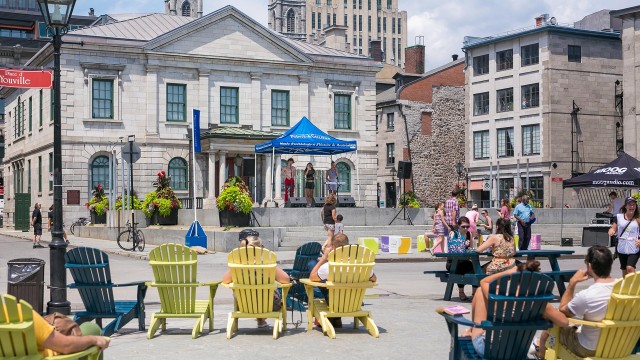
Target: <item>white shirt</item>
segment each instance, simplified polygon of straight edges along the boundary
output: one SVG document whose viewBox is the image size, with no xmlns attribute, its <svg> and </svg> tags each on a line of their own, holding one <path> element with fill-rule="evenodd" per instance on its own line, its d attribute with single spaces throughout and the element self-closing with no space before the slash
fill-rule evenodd
<svg viewBox="0 0 640 360">
<path fill-rule="evenodd" d="M 336 221 L 334 231 L 335 234 L 339 234 L 340 232 L 344 230 L 344 225 L 341 223 L 337 223 Z"/>
<path fill-rule="evenodd" d="M 629 221 L 625 219 L 624 214 L 616 214 L 617 224 L 617 228 L 618 244 L 617 249 L 619 253 L 624 254 L 636 254 L 639 250 L 635 243 L 638 238 L 640 229 L 636 220 L 634 219 Z M 628 226 L 626 225 L 631 221 L 631 222 Z M 624 233 L 621 232 L 624 230 Z"/>
<path fill-rule="evenodd" d="M 614 281 L 609 283 L 594 283 L 586 289 L 577 293 L 567 306 L 567 307 L 577 318 L 581 318 L 588 321 L 592 321 L 596 322 L 604 319 L 607 310 L 607 306 L 612 292 Z M 600 333 L 600 329 L 587 326 L 582 326 L 581 331 L 576 334 L 580 343 L 584 348 L 595 351 L 597 344 Z"/>
<path fill-rule="evenodd" d="M 325 281 L 328 279 L 329 269 L 329 264 L 330 263 L 326 262 L 320 266 L 317 273 L 318 277 L 322 280 Z M 374 275 L 373 269 L 370 276 L 370 277 Z"/>
</svg>

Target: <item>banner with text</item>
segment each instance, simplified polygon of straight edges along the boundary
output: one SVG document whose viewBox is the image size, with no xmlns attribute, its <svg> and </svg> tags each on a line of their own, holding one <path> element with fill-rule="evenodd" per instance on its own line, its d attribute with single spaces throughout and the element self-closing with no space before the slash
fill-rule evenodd
<svg viewBox="0 0 640 360">
<path fill-rule="evenodd" d="M 34 70 L 36 71 L 28 70 L 4 69 L 0 68 L 0 86 L 12 88 L 43 88 L 48 89 L 52 88 L 53 72 L 50 70 Z"/>
</svg>

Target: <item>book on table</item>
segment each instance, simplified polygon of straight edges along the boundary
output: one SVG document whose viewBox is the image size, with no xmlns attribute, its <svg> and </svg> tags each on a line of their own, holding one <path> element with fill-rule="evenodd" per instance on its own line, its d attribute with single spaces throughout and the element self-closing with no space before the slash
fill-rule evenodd
<svg viewBox="0 0 640 360">
<path fill-rule="evenodd" d="M 462 306 L 458 305 L 451 305 L 453 306 L 448 306 L 443 308 L 444 312 L 450 315 L 454 316 L 466 314 L 470 313 L 470 310 Z"/>
</svg>

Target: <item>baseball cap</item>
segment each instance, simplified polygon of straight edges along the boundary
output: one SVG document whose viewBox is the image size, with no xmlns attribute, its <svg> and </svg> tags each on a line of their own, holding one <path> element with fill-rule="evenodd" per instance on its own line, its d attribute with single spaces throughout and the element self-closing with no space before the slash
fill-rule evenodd
<svg viewBox="0 0 640 360">
<path fill-rule="evenodd" d="M 632 196 L 628 197 L 627 197 L 625 201 L 625 204 L 631 202 L 637 202 L 636 198 L 632 197 Z"/>
<path fill-rule="evenodd" d="M 254 236 L 257 237 L 259 236 L 259 232 L 253 229 L 243 229 L 239 234 L 239 241 L 245 239 L 250 236 Z"/>
</svg>

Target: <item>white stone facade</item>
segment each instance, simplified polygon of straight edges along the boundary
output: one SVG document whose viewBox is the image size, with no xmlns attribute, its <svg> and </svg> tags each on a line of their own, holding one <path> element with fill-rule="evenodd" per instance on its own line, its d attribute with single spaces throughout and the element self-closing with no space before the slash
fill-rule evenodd
<svg viewBox="0 0 640 360">
<path fill-rule="evenodd" d="M 188 128 L 191 124 L 191 108 L 201 109 L 201 130 L 216 126 L 225 126 L 266 131 L 286 131 L 289 126 L 271 126 L 271 90 L 289 90 L 290 127 L 305 115 L 321 129 L 339 138 L 358 140 L 359 155 L 347 154 L 337 157 L 351 165 L 353 182 L 350 193 L 361 206 L 375 206 L 375 184 L 376 159 L 375 136 L 375 74 L 381 67 L 367 59 L 357 58 L 346 53 L 341 56 L 325 57 L 319 47 L 301 49 L 292 41 L 283 39 L 232 7 L 226 7 L 150 40 L 121 37 L 116 39 L 98 35 L 101 29 L 88 29 L 66 35 L 65 40 L 72 42 L 84 41 L 84 45 L 64 44 L 62 51 L 61 70 L 63 183 L 64 205 L 69 190 L 79 190 L 82 205 L 91 197 L 91 163 L 98 156 L 113 153 L 120 159 L 121 141 L 134 134 L 142 150 L 142 158 L 134 164 L 135 189 L 141 199 L 150 189 L 158 171 L 167 170 L 168 162 L 179 157 L 189 162 Z M 5 205 L 5 225 L 12 227 L 13 193 L 30 191 L 32 203 L 42 202 L 45 209 L 53 200 L 48 182 L 53 130 L 50 113 L 51 91 L 30 90 L 4 89 L 0 94 L 6 101 Z M 196 156 L 195 196 L 214 199 L 215 186 L 220 186 L 229 170 L 225 161 L 236 156 L 253 157 L 253 145 L 240 141 L 233 144 L 211 140 L 208 148 Z M 93 113 L 94 82 L 102 80 L 113 80 L 113 117 L 99 120 Z M 167 84 L 185 85 L 187 121 L 167 121 Z M 221 87 L 238 87 L 238 124 L 220 124 Z M 349 94 L 351 98 L 351 130 L 334 129 L 333 102 L 337 93 Z M 30 61 L 29 66 L 52 66 L 52 50 L 48 45 Z M 294 156 L 298 165 L 313 159 L 317 169 L 329 168 L 329 158 Z M 32 103 L 32 111 L 16 120 L 18 100 L 22 105 Z M 104 26 L 124 28 L 132 26 L 128 20 Z M 271 181 L 265 179 L 265 193 L 272 192 Z M 188 196 L 187 189 L 177 191 L 179 198 Z M 267 165 L 257 177 L 267 178 Z M 360 176 L 360 184 L 356 184 L 356 166 Z M 123 181 L 119 172 L 118 185 Z M 280 191 L 274 191 L 276 199 Z"/>
</svg>

